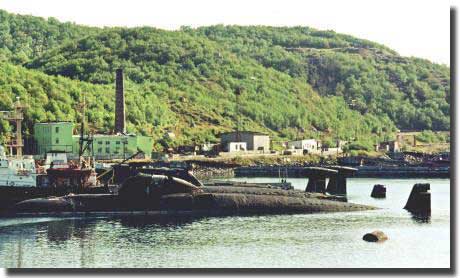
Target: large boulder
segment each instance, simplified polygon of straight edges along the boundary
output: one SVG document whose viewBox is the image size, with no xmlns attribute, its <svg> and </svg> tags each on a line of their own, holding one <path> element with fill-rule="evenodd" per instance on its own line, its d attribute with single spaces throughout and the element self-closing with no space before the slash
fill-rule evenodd
<svg viewBox="0 0 460 278">
<path fill-rule="evenodd" d="M 363 240 L 369 242 L 382 242 L 388 239 L 387 235 L 382 232 L 382 231 L 377 230 L 370 233 L 368 233 L 363 236 Z"/>
</svg>

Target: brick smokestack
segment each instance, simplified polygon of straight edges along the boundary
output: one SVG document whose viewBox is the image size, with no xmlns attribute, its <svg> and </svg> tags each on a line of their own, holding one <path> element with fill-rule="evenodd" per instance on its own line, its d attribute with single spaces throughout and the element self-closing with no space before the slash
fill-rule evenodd
<svg viewBox="0 0 460 278">
<path fill-rule="evenodd" d="M 116 93 L 115 100 L 115 133 L 124 133 L 126 132 L 125 125 L 125 102 L 124 98 L 123 77 L 123 70 L 121 69 L 117 69 L 116 72 L 116 84 L 115 95 Z"/>
</svg>

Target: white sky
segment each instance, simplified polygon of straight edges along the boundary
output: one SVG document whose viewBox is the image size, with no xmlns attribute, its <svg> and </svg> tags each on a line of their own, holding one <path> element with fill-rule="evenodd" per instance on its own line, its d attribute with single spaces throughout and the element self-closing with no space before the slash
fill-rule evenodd
<svg viewBox="0 0 460 278">
<path fill-rule="evenodd" d="M 193 27 L 218 24 L 258 25 L 289 26 L 298 25 L 330 30 L 351 35 L 384 44 L 405 56 L 414 56 L 428 59 L 434 62 L 450 65 L 450 10 L 453 0 L 388 0 L 384 1 L 366 0 L 231 0 L 131 0 L 127 1 L 103 0 L 0 0 L 0 8 L 13 13 L 28 14 L 45 17 L 55 17 L 62 21 L 67 21 L 94 26 L 152 26 L 164 29 L 175 29 L 183 25 L 188 25 Z"/>
</svg>

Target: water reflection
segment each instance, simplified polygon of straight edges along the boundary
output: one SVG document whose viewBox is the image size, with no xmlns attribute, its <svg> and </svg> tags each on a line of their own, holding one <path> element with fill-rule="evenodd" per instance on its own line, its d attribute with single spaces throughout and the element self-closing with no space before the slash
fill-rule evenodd
<svg viewBox="0 0 460 278">
<path fill-rule="evenodd" d="M 411 216 L 411 217 L 415 222 L 420 223 L 431 223 L 431 213 L 416 213 L 410 212 Z"/>
<path fill-rule="evenodd" d="M 174 217 L 168 216 L 169 217 L 163 216 L 129 216 L 125 217 L 111 218 L 114 219 L 118 219 L 122 226 L 126 227 L 137 228 L 150 228 L 155 226 L 162 227 L 175 228 L 179 228 L 182 226 L 189 225 L 194 221 L 198 221 L 203 218 L 188 216 L 178 216 Z"/>
</svg>

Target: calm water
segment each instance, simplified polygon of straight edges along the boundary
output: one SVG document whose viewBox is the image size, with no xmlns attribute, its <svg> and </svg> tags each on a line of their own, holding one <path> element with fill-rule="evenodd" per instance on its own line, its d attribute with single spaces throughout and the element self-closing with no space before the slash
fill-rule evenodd
<svg viewBox="0 0 460 278">
<path fill-rule="evenodd" d="M 164 220 L 139 218 L 135 219 L 109 218 L 76 219 L 38 218 L 0 220 L 0 267 L 165 267 L 169 268 L 192 267 L 248 267 L 313 268 L 357 267 L 361 268 L 374 267 L 450 267 L 450 200 L 448 179 L 348 179 L 348 197 L 351 202 L 375 205 L 383 209 L 379 211 L 321 214 L 214 218 Z M 419 182 L 431 182 L 432 202 L 432 217 L 428 222 L 415 219 L 403 209 L 413 184 Z M 380 244 L 364 242 L 361 238 L 366 233 L 379 228 L 389 236 L 389 240 Z M 372 186 L 377 183 L 387 184 L 387 198 L 382 200 L 369 198 Z M 297 189 L 305 189 L 305 179 L 289 179 Z M 273 181 L 278 179 L 264 178 L 246 178 L 252 181 Z"/>
</svg>

